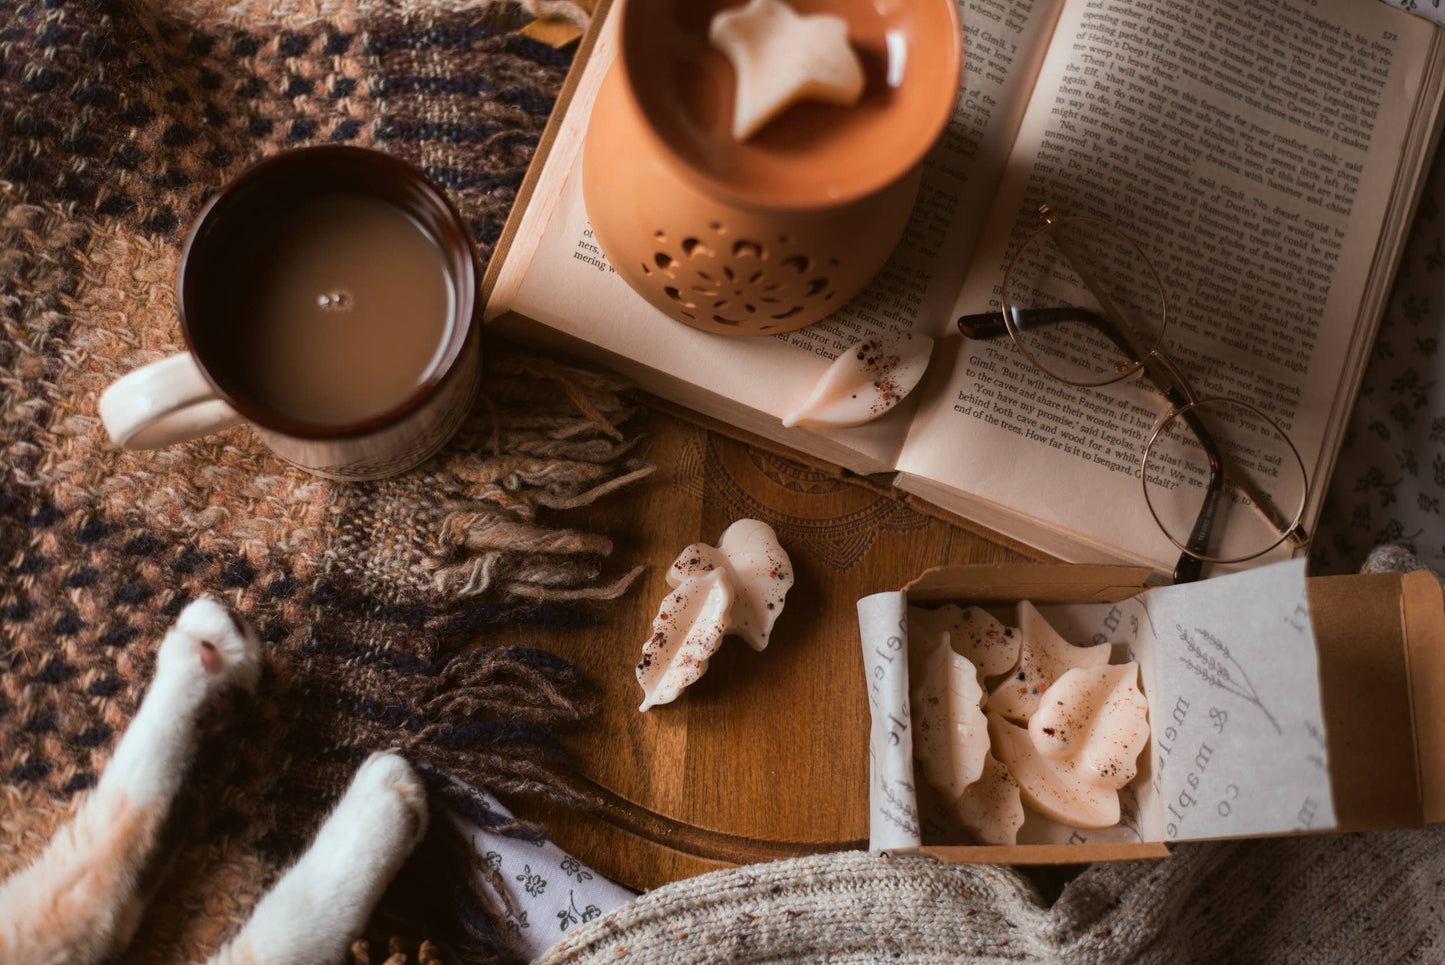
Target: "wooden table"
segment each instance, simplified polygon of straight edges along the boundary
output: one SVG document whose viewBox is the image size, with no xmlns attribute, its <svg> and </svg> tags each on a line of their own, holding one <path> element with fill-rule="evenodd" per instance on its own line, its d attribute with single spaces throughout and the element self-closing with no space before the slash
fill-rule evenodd
<svg viewBox="0 0 1445 965">
<path fill-rule="evenodd" d="M 655 409 L 643 453 L 659 470 L 643 486 L 596 509 L 582 524 L 612 533 L 621 559 L 647 563 L 650 569 L 624 598 L 609 605 L 604 625 L 595 630 L 542 631 L 537 642 L 583 669 L 600 697 L 596 716 L 564 737 L 577 753 L 581 770 L 610 800 L 603 814 L 584 814 L 524 805 L 521 812 L 548 822 L 558 843 L 609 877 L 640 889 L 728 865 L 867 845 L 867 716 L 854 601 L 873 592 L 899 588 L 928 567 L 949 563 L 1011 561 L 1040 558 L 1021 547 L 1009 547 L 966 529 L 964 523 L 924 511 L 882 480 L 864 479 L 800 462 Z M 730 637 L 711 660 L 707 674 L 673 703 L 639 713 L 641 693 L 634 671 L 660 600 L 669 592 L 663 576 L 675 556 L 690 542 L 715 542 L 732 521 L 748 516 L 771 523 L 793 562 L 796 580 L 764 653 Z"/>
</svg>

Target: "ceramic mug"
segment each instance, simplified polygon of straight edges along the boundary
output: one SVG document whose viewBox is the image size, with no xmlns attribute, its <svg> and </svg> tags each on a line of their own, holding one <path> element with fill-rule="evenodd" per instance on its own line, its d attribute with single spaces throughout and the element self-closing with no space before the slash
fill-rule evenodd
<svg viewBox="0 0 1445 965">
<path fill-rule="evenodd" d="M 474 399 L 480 372 L 480 318 L 476 262 L 468 228 L 449 201 L 418 169 L 382 152 L 347 146 L 322 146 L 289 151 L 258 162 L 227 185 L 204 207 L 182 250 L 177 282 L 180 323 L 188 350 L 134 370 L 113 383 L 100 398 L 100 417 L 113 440 L 127 449 L 160 448 L 244 423 L 249 424 L 276 456 L 306 471 L 335 480 L 370 480 L 406 471 L 435 453 L 458 429 Z M 259 388 L 278 383 L 282 369 L 297 386 L 332 387 L 340 402 L 320 395 L 317 406 L 278 403 L 281 395 Z M 423 359 L 419 368 L 389 372 L 389 356 Z M 321 342 L 313 321 L 341 333 L 332 352 Z M 284 306 L 261 319 L 249 318 L 238 306 Z M 303 303 L 291 291 L 255 293 L 253 284 L 299 287 Z M 412 304 L 415 279 L 403 272 L 422 272 L 422 308 Z M 391 395 L 370 395 L 379 374 Z M 297 233 L 320 232 L 317 242 L 296 241 Z M 355 340 L 344 337 L 352 320 L 359 324 Z M 310 314 L 317 304 L 342 315 Z M 391 350 L 392 337 L 402 338 L 402 348 Z"/>
</svg>

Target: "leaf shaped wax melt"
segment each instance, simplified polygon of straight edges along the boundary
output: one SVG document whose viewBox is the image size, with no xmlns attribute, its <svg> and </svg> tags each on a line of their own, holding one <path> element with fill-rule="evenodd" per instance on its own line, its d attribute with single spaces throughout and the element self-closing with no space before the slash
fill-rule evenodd
<svg viewBox="0 0 1445 965">
<path fill-rule="evenodd" d="M 913 690 L 910 709 L 915 735 L 914 751 L 928 781 L 950 802 L 958 799 L 966 787 L 978 779 L 989 749 L 987 722 L 980 708 L 984 695 L 974 667 L 968 660 L 952 651 L 946 634 L 929 657 L 923 678 Z"/>
<path fill-rule="evenodd" d="M 728 621 L 727 632 L 740 636 L 758 652 L 766 648 L 773 624 L 781 613 L 786 595 L 794 581 L 791 562 L 770 525 L 758 520 L 742 519 L 734 522 L 723 534 L 716 548 L 703 543 L 690 544 L 676 559 L 666 575 L 667 584 L 675 587 L 698 574 L 718 570 L 726 572 L 735 597 Z"/>
<path fill-rule="evenodd" d="M 1049 818 L 1077 828 L 1102 828 L 1117 824 L 1121 815 L 1118 790 L 1099 786 L 1080 773 L 1072 759 L 1060 761 L 1051 760 L 1037 754 L 1028 731 L 991 712 L 988 716 L 988 728 L 993 752 L 1018 783 L 1023 802 Z"/>
<path fill-rule="evenodd" d="M 644 699 L 639 709 L 645 711 L 655 705 L 670 702 L 706 672 L 708 662 L 723 638 L 727 622 L 727 615 L 734 602 L 734 595 L 725 571 L 717 570 L 687 580 L 665 598 L 653 623 L 653 634 L 644 645 L 642 659 L 637 668 L 637 677 L 644 690 Z"/>
<path fill-rule="evenodd" d="M 931 610 L 910 606 L 908 612 L 908 628 L 911 652 L 916 642 L 922 642 L 926 649 L 919 649 L 920 654 L 931 652 L 936 640 L 947 632 L 954 651 L 967 658 L 983 678 L 996 676 L 1012 669 L 1018 663 L 1021 637 L 1020 630 L 1005 626 L 980 607 L 961 608 L 953 603 Z"/>
<path fill-rule="evenodd" d="M 1087 647 L 1074 646 L 1063 639 L 1028 601 L 1018 603 L 1016 612 L 1018 625 L 1022 638 L 1019 663 L 1012 673 L 990 691 L 986 707 L 991 712 L 1021 723 L 1026 722 L 1039 704 L 1040 696 L 1055 680 L 1074 667 L 1097 667 L 1108 663 L 1112 649 L 1109 644 L 1099 644 Z"/>
<path fill-rule="evenodd" d="M 1138 664 L 1134 663 L 1071 669 L 1062 675 L 1046 690 L 1027 727 L 1031 739 L 1040 756 L 1055 760 L 1072 759 L 1078 774 L 1102 787 L 1121 788 L 1137 775 L 1137 759 L 1149 737 L 1147 703 L 1138 686 Z"/>
<path fill-rule="evenodd" d="M 955 820 L 965 829 L 969 831 L 978 843 L 988 845 L 1013 845 L 1017 843 L 1017 834 L 1025 819 L 1019 785 L 1004 765 L 990 753 L 985 757 L 982 771 L 978 779 L 967 787 L 950 809 Z"/>
<path fill-rule="evenodd" d="M 640 710 L 676 699 L 682 689 L 701 677 L 725 634 L 738 634 L 756 650 L 763 650 L 794 580 L 791 563 L 771 527 L 758 520 L 742 519 L 729 526 L 715 548 L 704 543 L 689 544 L 674 561 L 664 578 L 674 590 L 663 600 L 636 672 L 645 694 Z"/>
<path fill-rule="evenodd" d="M 915 388 L 926 370 L 933 346 L 933 340 L 925 336 L 904 333 L 899 335 L 867 339 L 852 346 L 837 357 L 819 381 L 803 407 L 782 419 L 785 427 L 849 427 L 863 424 L 880 416 L 895 406 Z"/>
</svg>

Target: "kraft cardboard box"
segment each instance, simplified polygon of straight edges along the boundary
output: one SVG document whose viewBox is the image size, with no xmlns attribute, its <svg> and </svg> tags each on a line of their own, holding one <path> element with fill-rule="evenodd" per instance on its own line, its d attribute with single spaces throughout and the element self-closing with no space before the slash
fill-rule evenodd
<svg viewBox="0 0 1445 965">
<path fill-rule="evenodd" d="M 1439 584 L 1429 572 L 1306 578 L 1301 560 L 1180 587 L 1146 588 L 1144 569 L 1060 564 L 1007 564 L 930 569 L 898 593 L 877 594 L 858 603 L 872 721 L 870 744 L 871 848 L 930 853 L 944 860 L 1017 864 L 1050 864 L 1166 856 L 1170 841 L 1424 826 L 1445 819 L 1445 609 Z M 979 605 L 1009 625 L 1016 603 L 1033 602 L 1074 643 L 1109 641 L 1141 665 L 1141 684 L 1150 700 L 1151 741 L 1142 753 L 1129 826 L 1096 833 L 1057 828 L 1031 834 L 1039 842 L 1000 847 L 939 842 L 921 772 L 914 778 L 907 703 L 907 606 Z"/>
</svg>

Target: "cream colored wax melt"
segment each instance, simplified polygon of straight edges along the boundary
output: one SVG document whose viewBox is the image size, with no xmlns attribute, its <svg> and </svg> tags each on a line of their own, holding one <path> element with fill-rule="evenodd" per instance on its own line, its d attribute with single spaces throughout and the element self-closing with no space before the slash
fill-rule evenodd
<svg viewBox="0 0 1445 965">
<path fill-rule="evenodd" d="M 801 16 L 779 0 L 752 0 L 746 7 L 727 9 L 713 15 L 708 40 L 730 60 L 737 76 L 732 134 L 737 141 L 745 141 L 789 105 L 808 99 L 847 105 L 857 103 L 866 85 L 862 65 L 848 40 L 848 26 L 842 18 L 825 14 Z"/>
<path fill-rule="evenodd" d="M 1013 845 L 1017 843 L 1017 834 L 1025 819 L 1019 784 L 1004 766 L 990 753 L 985 756 L 982 770 L 978 779 L 967 787 L 950 809 L 955 820 L 982 845 Z"/>
<path fill-rule="evenodd" d="M 692 544 L 681 553 L 669 569 L 666 579 L 670 586 L 679 586 L 689 578 L 714 570 L 724 571 L 736 595 L 728 620 L 728 632 L 740 636 L 754 649 L 760 651 L 766 648 L 771 630 L 782 609 L 785 597 L 794 580 L 790 559 L 780 545 L 772 528 L 766 523 L 751 519 L 742 519 L 731 524 L 722 536 L 716 548 L 703 543 Z"/>
<path fill-rule="evenodd" d="M 1014 668 L 1019 661 L 1021 634 L 1014 628 L 1005 626 L 979 606 L 962 608 L 952 603 L 931 610 L 910 606 L 908 612 L 908 628 L 910 639 L 919 638 L 923 645 L 920 652 L 931 652 L 933 644 L 946 633 L 954 650 L 969 660 L 976 668 L 981 678 L 998 676 Z"/>
<path fill-rule="evenodd" d="M 1022 636 L 1019 662 L 1010 675 L 1000 682 L 990 692 L 985 709 L 1020 723 L 1026 723 L 1038 705 L 1041 695 L 1055 680 L 1074 667 L 1097 667 L 1108 663 L 1111 651 L 1109 644 L 1080 647 L 1072 645 L 1060 636 L 1030 602 L 1018 603 L 1016 613 L 1019 631 Z"/>
<path fill-rule="evenodd" d="M 663 600 L 658 614 L 653 621 L 653 634 L 643 645 L 642 659 L 637 668 L 637 675 L 644 692 L 644 699 L 639 709 L 644 711 L 657 704 L 670 702 L 706 672 L 709 660 L 720 644 L 725 633 L 727 615 L 734 601 L 733 591 L 723 571 L 714 571 L 686 581 Z"/>
<path fill-rule="evenodd" d="M 912 694 L 911 713 L 914 722 L 915 756 L 922 765 L 926 779 L 951 802 L 963 794 L 966 787 L 979 779 L 989 747 L 987 722 L 981 709 L 984 693 L 972 663 L 952 650 L 945 633 L 928 658 L 926 673 Z"/>
<path fill-rule="evenodd" d="M 663 601 L 653 623 L 653 635 L 644 643 L 642 660 L 637 666 L 637 676 L 645 694 L 640 710 L 671 701 L 706 672 L 708 661 L 727 634 L 740 635 L 755 650 L 763 651 L 794 579 L 791 563 L 770 525 L 746 518 L 731 524 L 715 547 L 702 543 L 692 544 L 682 551 L 668 570 L 665 581 L 675 589 Z"/>
<path fill-rule="evenodd" d="M 1117 824 L 1120 817 L 1119 795 L 1117 789 L 1099 786 L 1081 772 L 1073 759 L 1051 760 L 1037 753 L 1028 730 L 990 712 L 988 716 L 988 727 L 993 752 L 1018 783 L 1023 801 L 1031 808 L 1056 821 L 1079 828 L 1102 828 Z"/>
<path fill-rule="evenodd" d="M 1102 787 L 1123 788 L 1137 774 L 1137 759 L 1149 737 L 1147 704 L 1138 686 L 1138 664 L 1134 663 L 1070 669 L 1046 690 L 1028 725 L 1029 736 L 1040 756 L 1055 760 L 1073 759 L 1077 773 L 1085 779 Z"/>
<path fill-rule="evenodd" d="M 781 423 L 786 427 L 846 428 L 861 425 L 880 417 L 901 402 L 917 385 L 925 373 L 933 345 L 932 338 L 903 333 L 891 336 L 871 338 L 854 344 L 837 357 L 816 385 L 802 408 L 786 416 Z"/>
<path fill-rule="evenodd" d="M 1137 776 L 1137 760 L 1149 738 L 1147 702 L 1140 688 L 1138 664 L 1110 665 L 1111 644 L 1076 648 L 1059 635 L 1031 603 L 1023 602 L 1016 607 L 1017 628 L 1005 627 L 981 608 L 948 604 L 931 610 L 910 606 L 907 617 L 910 678 L 917 681 L 911 695 L 915 756 L 929 784 L 941 793 L 952 818 L 981 844 L 1015 844 L 1028 807 L 1057 822 L 1079 828 L 1101 828 L 1117 824 L 1121 811 L 1119 791 Z M 977 693 L 985 678 L 1000 677 L 985 701 L 984 726 L 978 725 Z"/>
</svg>

